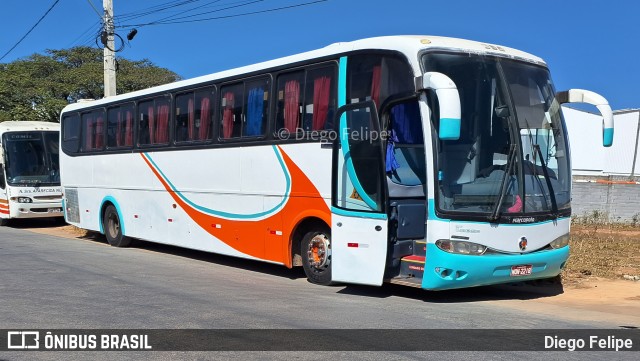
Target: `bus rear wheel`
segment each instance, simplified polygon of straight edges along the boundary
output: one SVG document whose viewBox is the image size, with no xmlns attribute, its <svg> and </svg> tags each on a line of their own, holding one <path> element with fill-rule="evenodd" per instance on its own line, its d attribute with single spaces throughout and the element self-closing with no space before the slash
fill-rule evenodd
<svg viewBox="0 0 640 361">
<path fill-rule="evenodd" d="M 123 235 L 122 231 L 121 222 L 118 213 L 116 209 L 113 205 L 108 205 L 104 212 L 103 219 L 103 225 L 104 233 L 108 242 L 111 246 L 118 247 L 127 247 L 131 244 L 131 239 Z"/>
<path fill-rule="evenodd" d="M 316 284 L 327 285 L 331 284 L 331 244 L 329 232 L 316 230 L 306 233 L 301 242 L 301 254 L 304 271 L 309 281 Z"/>
</svg>

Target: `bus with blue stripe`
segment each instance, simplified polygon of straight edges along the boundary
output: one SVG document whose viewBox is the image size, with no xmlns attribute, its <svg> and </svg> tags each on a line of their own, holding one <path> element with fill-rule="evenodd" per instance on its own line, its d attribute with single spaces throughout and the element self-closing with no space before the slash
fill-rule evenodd
<svg viewBox="0 0 640 361">
<path fill-rule="evenodd" d="M 613 116 L 606 99 L 595 93 L 579 89 L 556 92 L 546 63 L 536 56 L 510 48 L 475 41 L 429 36 L 388 36 L 334 44 L 318 50 L 98 100 L 68 105 L 61 114 L 60 157 L 65 219 L 74 226 L 102 233 L 111 245 L 122 248 L 139 239 L 293 267 L 302 266 L 308 279 L 316 284 L 349 283 L 379 286 L 386 282 L 431 290 L 451 289 L 556 277 L 568 259 L 571 210 L 571 167 L 568 136 L 560 104 L 580 102 L 592 104 L 603 114 L 603 146 L 610 146 L 613 140 Z"/>
</svg>

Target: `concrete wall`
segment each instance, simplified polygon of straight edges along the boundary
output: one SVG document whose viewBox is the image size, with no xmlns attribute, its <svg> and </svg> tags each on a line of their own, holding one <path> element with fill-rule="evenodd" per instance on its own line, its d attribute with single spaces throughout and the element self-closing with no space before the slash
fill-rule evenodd
<svg viewBox="0 0 640 361">
<path fill-rule="evenodd" d="M 640 177 L 616 176 L 602 176 L 598 177 L 586 176 L 574 176 L 573 181 L 572 206 L 572 212 L 574 216 L 583 217 L 593 216 L 595 211 L 602 215 L 603 219 L 610 222 L 625 222 L 627 223 L 640 221 Z"/>
</svg>

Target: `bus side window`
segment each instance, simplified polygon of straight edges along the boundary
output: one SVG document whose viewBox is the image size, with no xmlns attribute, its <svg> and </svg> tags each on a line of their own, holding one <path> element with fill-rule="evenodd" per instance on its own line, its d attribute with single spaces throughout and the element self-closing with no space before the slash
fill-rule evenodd
<svg viewBox="0 0 640 361">
<path fill-rule="evenodd" d="M 244 117 L 245 123 L 243 127 L 242 134 L 244 136 L 259 136 L 264 134 L 266 122 L 268 117 L 269 99 L 269 87 L 270 85 L 268 79 L 261 79 L 253 81 L 246 82 L 245 91 L 245 100 L 246 108 Z"/>
<path fill-rule="evenodd" d="M 6 182 L 5 178 L 4 165 L 2 164 L 0 164 L 0 189 L 5 189 L 6 187 Z"/>
<path fill-rule="evenodd" d="M 133 116 L 134 112 L 132 104 L 126 104 L 126 105 L 110 108 L 107 113 L 107 147 L 112 148 L 127 147 L 131 147 L 133 143 Z"/>
<path fill-rule="evenodd" d="M 194 104 L 193 93 L 179 94 L 175 98 L 175 141 L 178 142 L 192 141 L 194 138 L 195 121 Z"/>
<path fill-rule="evenodd" d="M 206 89 L 201 91 L 197 91 L 195 95 L 194 110 L 195 116 L 193 138 L 199 141 L 206 141 L 212 139 L 213 125 L 212 126 L 214 112 L 213 107 L 213 101 L 215 93 L 214 89 Z"/>
<path fill-rule="evenodd" d="M 319 131 L 332 128 L 332 120 L 335 113 L 337 95 L 336 97 L 335 67 L 331 66 L 308 70 L 307 72 L 305 96 L 305 105 L 303 111 L 303 129 L 306 131 Z"/>
<path fill-rule="evenodd" d="M 221 102 L 221 125 L 220 134 L 222 139 L 227 139 L 240 137 L 244 121 L 243 116 L 243 94 L 244 86 L 243 82 L 238 84 L 232 85 L 222 87 L 220 92 Z"/>
<path fill-rule="evenodd" d="M 276 135 L 296 133 L 300 127 L 301 111 L 303 107 L 304 74 L 302 70 L 297 72 L 285 74 L 278 76 L 277 85 L 277 90 L 276 131 Z M 287 132 L 280 132 L 281 128 Z"/>
<path fill-rule="evenodd" d="M 62 122 L 62 133 L 63 131 L 62 147 L 65 152 L 73 154 L 78 152 L 78 150 L 80 143 L 80 118 L 78 114 L 73 114 L 68 116 L 64 116 Z"/>
</svg>

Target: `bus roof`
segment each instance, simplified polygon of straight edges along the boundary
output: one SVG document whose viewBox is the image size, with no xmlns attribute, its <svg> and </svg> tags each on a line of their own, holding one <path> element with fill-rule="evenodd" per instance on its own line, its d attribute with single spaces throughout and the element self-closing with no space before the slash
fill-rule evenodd
<svg viewBox="0 0 640 361">
<path fill-rule="evenodd" d="M 38 121 L 5 121 L 0 123 L 0 133 L 10 132 L 17 131 L 42 130 L 60 131 L 60 124 L 58 123 Z"/>
<path fill-rule="evenodd" d="M 319 49 L 224 71 L 149 88 L 133 92 L 93 101 L 83 101 L 68 105 L 62 112 L 75 110 L 146 95 L 166 91 L 197 84 L 254 72 L 305 61 L 359 50 L 392 50 L 399 51 L 405 54 L 415 54 L 423 50 L 446 50 L 496 56 L 517 59 L 546 66 L 545 62 L 540 58 L 528 53 L 512 48 L 463 39 L 423 35 L 400 35 L 368 38 L 349 42 L 343 42 L 335 43 Z M 415 70 L 419 69 L 418 58 L 408 58 Z M 422 74 L 414 74 L 418 76 Z"/>
</svg>

